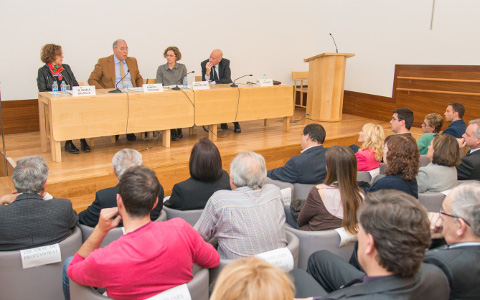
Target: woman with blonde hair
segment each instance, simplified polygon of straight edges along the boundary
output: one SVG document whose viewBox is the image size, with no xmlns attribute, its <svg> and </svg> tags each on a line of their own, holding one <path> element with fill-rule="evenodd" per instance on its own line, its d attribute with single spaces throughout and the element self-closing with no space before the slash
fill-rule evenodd
<svg viewBox="0 0 480 300">
<path fill-rule="evenodd" d="M 209 300 L 264 300 L 268 299 L 283 300 L 293 300 L 295 289 L 289 274 L 263 260 L 253 256 L 246 258 L 238 259 L 224 268 L 218 277 L 212 294 Z"/>
<path fill-rule="evenodd" d="M 362 145 L 359 150 L 355 155 L 357 159 L 357 171 L 369 171 L 374 169 L 379 168 L 381 161 L 383 157 L 383 149 L 385 136 L 383 128 L 379 124 L 371 123 L 367 123 L 362 127 L 362 131 L 359 133 L 359 137 L 358 141 L 362 143 Z"/>
</svg>

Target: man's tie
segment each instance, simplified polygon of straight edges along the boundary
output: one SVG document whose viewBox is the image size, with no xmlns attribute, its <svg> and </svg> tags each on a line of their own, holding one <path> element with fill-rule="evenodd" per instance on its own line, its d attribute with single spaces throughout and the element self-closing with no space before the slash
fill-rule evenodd
<svg viewBox="0 0 480 300">
<path fill-rule="evenodd" d="M 213 81 L 217 81 L 218 79 L 215 69 L 215 66 L 212 66 L 213 77 Z"/>
<path fill-rule="evenodd" d="M 124 86 L 125 86 L 125 74 L 123 66 L 123 61 L 120 62 L 120 67 L 121 79 Z"/>
</svg>

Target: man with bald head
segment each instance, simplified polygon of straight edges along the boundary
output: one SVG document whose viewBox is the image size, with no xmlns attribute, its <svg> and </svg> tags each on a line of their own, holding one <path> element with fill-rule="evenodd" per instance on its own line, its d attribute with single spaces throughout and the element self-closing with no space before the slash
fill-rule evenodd
<svg viewBox="0 0 480 300">
<path fill-rule="evenodd" d="M 228 59 L 223 58 L 223 52 L 219 49 L 214 49 L 211 53 L 209 58 L 201 63 L 202 71 L 202 81 L 210 81 L 214 82 L 218 84 L 225 84 L 232 83 L 231 77 L 230 62 Z M 234 122 L 234 132 L 239 133 L 242 131 L 238 122 Z M 228 130 L 228 125 L 224 123 L 220 125 L 223 130 Z"/>
</svg>

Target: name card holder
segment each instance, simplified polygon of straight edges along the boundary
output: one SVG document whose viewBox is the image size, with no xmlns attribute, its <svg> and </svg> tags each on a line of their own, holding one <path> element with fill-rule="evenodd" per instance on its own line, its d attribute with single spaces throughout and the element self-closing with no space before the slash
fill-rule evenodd
<svg viewBox="0 0 480 300">
<path fill-rule="evenodd" d="M 259 86 L 262 87 L 269 86 L 273 86 L 273 79 L 259 79 Z"/>
<path fill-rule="evenodd" d="M 164 92 L 163 85 L 160 83 L 156 84 L 143 84 L 143 92 L 145 93 L 160 92 Z"/>
<path fill-rule="evenodd" d="M 288 248 L 286 247 L 282 247 L 284 248 L 280 248 L 266 252 L 255 255 L 256 257 L 260 258 L 277 267 L 286 271 L 291 271 L 294 267 L 294 259 L 292 254 Z"/>
<path fill-rule="evenodd" d="M 92 96 L 96 95 L 96 93 L 95 86 L 75 86 L 73 87 L 72 88 L 72 96 Z"/>
<path fill-rule="evenodd" d="M 280 192 L 281 192 L 284 204 L 289 206 L 291 203 L 291 188 L 285 188 L 280 190 Z"/>
<path fill-rule="evenodd" d="M 24 250 L 20 250 L 22 265 L 23 269 L 54 263 L 61 262 L 61 252 L 60 247 L 58 243 L 46 246 L 38 247 Z"/>
<path fill-rule="evenodd" d="M 192 300 L 190 293 L 188 289 L 187 284 L 182 284 L 182 285 L 169 289 L 146 300 L 171 300 L 175 299 L 188 300 Z"/>
<path fill-rule="evenodd" d="M 210 86 L 208 81 L 197 81 L 192 83 L 192 87 L 194 91 L 197 90 L 205 90 L 210 89 Z"/>
</svg>

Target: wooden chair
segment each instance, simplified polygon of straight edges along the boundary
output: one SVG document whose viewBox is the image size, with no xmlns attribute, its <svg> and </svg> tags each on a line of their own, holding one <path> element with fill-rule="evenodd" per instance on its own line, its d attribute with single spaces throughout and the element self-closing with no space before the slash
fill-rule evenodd
<svg viewBox="0 0 480 300">
<path fill-rule="evenodd" d="M 202 76 L 201 75 L 199 76 L 195 76 L 195 81 L 202 81 Z"/>
<path fill-rule="evenodd" d="M 154 84 L 156 83 L 156 79 L 151 79 L 147 78 L 145 79 L 144 80 L 144 84 Z"/>
<path fill-rule="evenodd" d="M 308 91 L 308 72 L 292 72 L 292 78 L 294 82 L 294 106 L 306 108 L 307 95 Z M 298 91 L 300 94 L 300 102 L 298 103 L 297 104 L 296 97 Z"/>
</svg>

